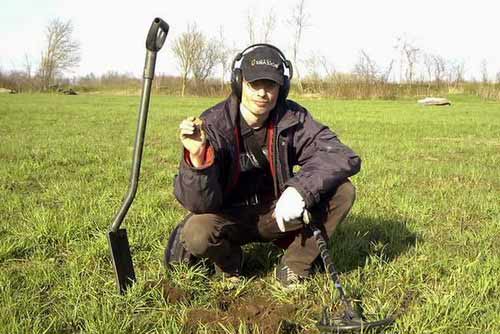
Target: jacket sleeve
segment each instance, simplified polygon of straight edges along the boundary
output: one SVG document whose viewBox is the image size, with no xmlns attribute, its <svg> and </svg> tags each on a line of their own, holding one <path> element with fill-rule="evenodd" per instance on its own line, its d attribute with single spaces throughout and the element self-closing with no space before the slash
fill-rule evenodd
<svg viewBox="0 0 500 334">
<path fill-rule="evenodd" d="M 215 212 L 222 206 L 223 196 L 222 188 L 219 182 L 219 178 L 220 170 L 215 152 L 210 143 L 207 151 L 210 155 L 208 163 L 201 167 L 197 168 L 192 166 L 187 155 L 184 153 L 180 163 L 179 174 L 175 177 L 174 186 L 174 194 L 178 201 L 189 211 L 198 214 L 211 212 Z"/>
<path fill-rule="evenodd" d="M 286 182 L 284 186 L 291 186 L 297 189 L 304 199 L 306 207 L 310 208 L 319 203 L 323 195 L 332 191 L 343 181 L 347 178 L 359 172 L 361 165 L 361 160 L 359 156 L 339 140 L 336 134 L 332 132 L 329 128 L 315 121 L 308 112 L 304 110 L 305 112 L 304 120 L 298 126 L 295 132 L 293 140 L 293 145 L 297 162 L 301 170 Z"/>
</svg>

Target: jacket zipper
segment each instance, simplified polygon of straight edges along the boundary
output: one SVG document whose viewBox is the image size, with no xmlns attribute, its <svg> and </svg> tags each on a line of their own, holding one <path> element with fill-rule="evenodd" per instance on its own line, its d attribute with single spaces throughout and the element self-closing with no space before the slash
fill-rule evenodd
<svg viewBox="0 0 500 334">
<path fill-rule="evenodd" d="M 235 161 L 236 159 L 236 169 L 234 172 L 232 179 L 228 184 L 225 190 L 226 193 L 229 193 L 236 185 L 239 179 L 240 171 L 241 170 L 239 158 L 240 152 L 240 142 L 239 137 L 240 135 L 237 127 L 234 128 L 234 133 L 236 144 Z"/>
</svg>

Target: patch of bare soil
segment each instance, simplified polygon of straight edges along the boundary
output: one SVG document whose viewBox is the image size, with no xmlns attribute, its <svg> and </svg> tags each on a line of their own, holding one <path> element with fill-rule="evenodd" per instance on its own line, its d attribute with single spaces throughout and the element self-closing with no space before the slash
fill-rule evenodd
<svg viewBox="0 0 500 334">
<path fill-rule="evenodd" d="M 164 299 L 169 303 L 173 304 L 177 303 L 184 302 L 190 299 L 191 295 L 190 293 L 183 290 L 177 287 L 171 285 L 169 281 L 163 279 L 158 282 L 150 282 L 146 283 L 146 290 L 153 289 L 159 289 L 161 292 Z"/>
<path fill-rule="evenodd" d="M 211 327 L 217 327 L 219 323 L 226 326 L 231 325 L 236 328 L 243 322 L 250 328 L 258 327 L 260 332 L 272 334 L 276 333 L 287 334 L 300 333 L 302 328 L 298 325 L 293 323 L 294 316 L 297 310 L 296 305 L 286 304 L 281 304 L 262 296 L 248 296 L 230 301 L 226 295 L 217 301 L 218 308 L 210 310 L 202 309 L 194 309 L 189 312 L 184 328 L 184 334 L 196 333 L 199 325 L 202 324 Z"/>
</svg>

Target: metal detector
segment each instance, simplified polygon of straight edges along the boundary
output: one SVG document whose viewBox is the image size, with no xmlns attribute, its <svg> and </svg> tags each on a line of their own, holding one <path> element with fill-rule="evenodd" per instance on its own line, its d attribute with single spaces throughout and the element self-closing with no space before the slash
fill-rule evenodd
<svg viewBox="0 0 500 334">
<path fill-rule="evenodd" d="M 142 155 L 151 91 L 152 82 L 154 75 L 157 52 L 162 48 L 169 30 L 169 26 L 166 22 L 159 18 L 155 18 L 149 30 L 146 41 L 146 47 L 147 51 L 143 76 L 143 84 L 139 114 L 133 154 L 133 158 L 129 189 L 117 214 L 108 232 L 108 240 L 119 293 L 124 294 L 129 286 L 133 284 L 136 280 L 126 229 L 119 229 L 134 199 L 138 185 Z"/>
<path fill-rule="evenodd" d="M 340 317 L 335 317 L 329 314 L 327 306 L 323 308 L 322 316 L 316 325 L 321 333 L 335 333 L 351 331 L 359 331 L 364 332 L 370 329 L 386 326 L 392 324 L 396 320 L 392 316 L 381 320 L 373 321 L 369 321 L 359 312 L 355 309 L 350 301 L 346 296 L 345 292 L 341 284 L 339 275 L 335 268 L 328 249 L 327 243 L 320 230 L 310 222 L 311 216 L 309 212 L 305 211 L 302 219 L 307 228 L 311 230 L 316 241 L 326 271 L 330 276 L 340 295 L 340 299 L 344 306 L 344 314 Z"/>
</svg>

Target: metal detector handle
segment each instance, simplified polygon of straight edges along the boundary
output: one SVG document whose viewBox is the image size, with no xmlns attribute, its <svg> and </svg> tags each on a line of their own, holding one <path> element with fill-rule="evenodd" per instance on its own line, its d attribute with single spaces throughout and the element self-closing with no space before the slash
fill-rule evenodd
<svg viewBox="0 0 500 334">
<path fill-rule="evenodd" d="M 151 92 L 151 88 L 155 67 L 157 51 L 161 49 L 166 39 L 169 28 L 168 24 L 159 18 L 155 18 L 149 31 L 146 42 L 146 56 L 143 79 L 143 83 L 137 128 L 134 146 L 132 167 L 129 188 L 121 207 L 117 213 L 111 226 L 109 231 L 117 232 L 125 217 L 135 197 L 137 191 L 143 150 L 149 104 Z"/>
</svg>

